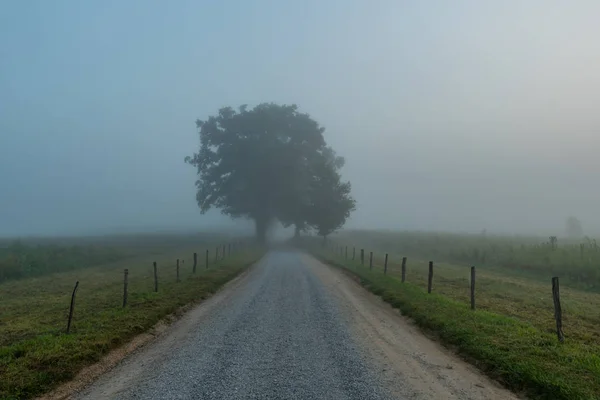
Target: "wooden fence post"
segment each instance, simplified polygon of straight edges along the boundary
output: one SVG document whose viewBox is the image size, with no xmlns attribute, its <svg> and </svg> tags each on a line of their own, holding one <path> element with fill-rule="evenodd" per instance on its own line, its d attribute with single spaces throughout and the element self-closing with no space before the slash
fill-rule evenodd
<svg viewBox="0 0 600 400">
<path fill-rule="evenodd" d="M 428 293 L 430 294 L 432 290 L 433 271 L 433 262 L 431 261 L 429 261 L 429 265 L 428 282 Z"/>
<path fill-rule="evenodd" d="M 158 292 L 158 282 L 157 267 L 157 263 L 155 262 L 153 262 L 154 276 L 154 291 L 157 292 Z"/>
<path fill-rule="evenodd" d="M 471 305 L 471 309 L 475 311 L 475 291 L 476 273 L 475 266 L 471 266 L 471 280 L 470 287 Z"/>
<path fill-rule="evenodd" d="M 371 250 L 370 255 L 369 264 L 369 268 L 372 269 L 373 265 L 373 253 Z"/>
<path fill-rule="evenodd" d="M 193 273 L 196 273 L 197 265 L 197 254 L 198 253 L 194 252 L 193 257 Z"/>
<path fill-rule="evenodd" d="M 564 341 L 564 335 L 562 329 L 562 313 L 560 301 L 559 284 L 559 277 L 552 277 L 552 292 L 554 304 L 557 335 L 559 341 L 562 342 Z"/>
<path fill-rule="evenodd" d="M 403 282 L 404 284 L 406 277 L 406 269 L 407 257 L 403 257 L 402 261 L 401 274 L 401 282 Z"/>
<path fill-rule="evenodd" d="M 385 254 L 384 270 L 384 274 L 387 274 L 388 258 L 388 253 Z"/>
<path fill-rule="evenodd" d="M 176 282 L 180 282 L 180 261 L 178 258 L 176 261 Z"/>
<path fill-rule="evenodd" d="M 356 251 L 355 251 L 356 249 L 354 245 L 353 247 L 353 251 L 352 260 L 355 260 Z"/>
<path fill-rule="evenodd" d="M 361 264 L 364 265 L 364 249 L 361 249 Z"/>
<path fill-rule="evenodd" d="M 125 308 L 127 304 L 128 296 L 128 269 L 124 269 L 124 279 L 123 298 L 123 302 L 122 307 Z"/>
<path fill-rule="evenodd" d="M 206 269 L 208 269 L 209 261 L 209 251 L 210 250 L 206 249 L 205 266 Z"/>
<path fill-rule="evenodd" d="M 77 281 L 73 290 L 70 305 L 70 309 L 68 319 L 68 323 L 66 331 L 67 334 L 71 333 L 70 332 L 72 321 L 74 310 L 76 293 L 79 285 L 79 281 Z"/>
</svg>

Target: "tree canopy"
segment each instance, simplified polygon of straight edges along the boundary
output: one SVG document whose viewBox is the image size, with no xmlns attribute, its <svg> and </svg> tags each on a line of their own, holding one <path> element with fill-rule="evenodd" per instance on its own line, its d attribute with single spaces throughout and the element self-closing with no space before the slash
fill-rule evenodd
<svg viewBox="0 0 600 400">
<path fill-rule="evenodd" d="M 235 110 L 230 107 L 221 108 L 217 115 L 196 122 L 200 138 L 200 147 L 198 152 L 186 158 L 186 162 L 196 167 L 198 175 L 196 198 L 202 214 L 214 207 L 233 218 L 248 218 L 254 220 L 258 239 L 264 242 L 269 224 L 277 219 L 286 226 L 295 225 L 297 232 L 313 226 L 323 237 L 341 227 L 356 205 L 351 195 L 351 186 L 349 182 L 343 182 L 339 171 L 345 162 L 326 143 L 323 135 L 324 129 L 307 114 L 299 112 L 297 105 L 279 105 L 271 103 L 263 103 L 251 109 L 244 105 Z"/>
</svg>

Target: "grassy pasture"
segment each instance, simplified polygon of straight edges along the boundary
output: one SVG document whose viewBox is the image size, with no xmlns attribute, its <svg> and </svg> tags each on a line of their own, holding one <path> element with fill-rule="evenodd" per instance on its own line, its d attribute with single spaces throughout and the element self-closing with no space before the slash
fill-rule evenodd
<svg viewBox="0 0 600 400">
<path fill-rule="evenodd" d="M 124 343 L 134 336 L 147 330 L 163 317 L 188 303 L 204 299 L 242 271 L 262 255 L 262 250 L 246 246 L 218 261 L 214 260 L 216 241 L 192 245 L 193 241 L 182 240 L 179 247 L 174 242 L 153 248 L 152 243 L 138 246 L 122 246 L 128 253 L 127 257 L 109 263 L 93 266 L 81 265 L 75 269 L 33 277 L 6 281 L 0 284 L 0 399 L 27 399 L 48 391 L 61 382 L 70 379 L 83 367 L 97 361 L 110 350 Z M 71 294 L 76 281 L 80 281 L 71 335 L 65 334 Z M 129 271 L 129 291 L 128 306 L 122 309 L 123 283 L 123 271 L 126 267 Z M 159 291 L 154 293 L 153 260 L 158 264 Z M 198 252 L 197 274 L 192 274 L 193 252 Z M 180 283 L 176 282 L 176 258 L 180 259 Z M 205 251 L 210 250 L 209 269 L 205 268 Z"/>
<path fill-rule="evenodd" d="M 217 234 L 202 233 L 188 235 L 146 234 L 85 237 L 30 238 L 20 239 L 0 239 L 0 283 L 8 280 L 25 278 L 72 270 L 105 264 L 145 254 L 159 254 L 186 246 L 193 246 L 204 243 L 222 242 L 227 240 L 227 236 Z"/>
<path fill-rule="evenodd" d="M 366 251 L 387 252 L 396 256 L 407 256 L 413 258 L 495 269 L 501 272 L 540 280 L 549 281 L 552 276 L 559 276 L 563 284 L 600 293 L 600 248 L 594 239 L 568 240 L 559 237 L 556 246 L 551 245 L 548 237 L 469 235 L 446 233 L 367 231 L 348 231 L 333 237 L 337 242 L 352 246 L 363 247 Z"/>
<path fill-rule="evenodd" d="M 600 295 L 597 291 L 592 264 L 596 258 L 593 241 L 584 248 L 584 254 L 590 257 L 581 261 L 579 244 L 565 244 L 554 249 L 534 238 L 525 238 L 519 243 L 516 238 L 488 238 L 416 233 L 368 232 L 341 233 L 334 238 L 334 245 L 343 248 L 341 253 L 312 244 L 312 249 L 320 256 L 359 275 L 365 285 L 411 317 L 420 325 L 435 332 L 444 343 L 451 345 L 492 376 L 517 391 L 526 392 L 531 398 L 550 399 L 600 399 Z M 561 344 L 556 340 L 553 304 L 550 279 L 555 274 L 561 278 L 561 296 L 565 342 Z M 477 311 L 469 310 L 470 265 L 477 265 L 476 295 Z M 434 261 L 433 294 L 426 294 L 429 259 Z M 563 278 L 558 260 L 567 257 L 571 274 Z M 401 283 L 401 256 L 408 256 L 406 283 Z M 512 264 L 492 263 L 507 257 L 513 247 Z M 360 248 L 365 248 L 365 266 L 359 265 Z M 387 276 L 383 274 L 384 255 L 389 254 Z M 374 251 L 374 268 L 369 270 L 369 254 Z M 546 258 L 555 263 L 552 268 L 543 268 Z M 480 263 L 474 263 L 471 257 L 478 253 Z M 351 260 L 354 246 L 356 246 L 356 260 Z M 345 259 L 345 246 L 348 246 L 349 261 Z M 481 263 L 481 253 L 487 254 L 485 263 Z"/>
</svg>

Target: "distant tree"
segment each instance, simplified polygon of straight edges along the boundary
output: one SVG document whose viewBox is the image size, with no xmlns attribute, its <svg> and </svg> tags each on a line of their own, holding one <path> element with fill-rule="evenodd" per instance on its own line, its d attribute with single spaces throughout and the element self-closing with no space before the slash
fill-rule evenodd
<svg viewBox="0 0 600 400">
<path fill-rule="evenodd" d="M 556 250 L 557 248 L 557 244 L 558 240 L 557 236 L 550 236 L 549 239 L 550 246 L 552 250 Z"/>
<path fill-rule="evenodd" d="M 571 238 L 576 239 L 580 238 L 584 236 L 581 222 L 576 217 L 572 216 L 571 216 L 567 218 L 566 223 L 566 230 L 567 236 Z"/>
<path fill-rule="evenodd" d="M 186 157 L 185 161 L 197 168 L 198 178 L 196 182 L 197 192 L 196 199 L 203 214 L 213 207 L 234 218 L 244 217 L 254 220 L 258 240 L 264 243 L 269 224 L 277 219 L 287 226 L 294 225 L 298 233 L 308 227 L 309 214 L 313 209 L 312 191 L 316 180 L 314 173 L 323 173 L 327 170 L 319 166 L 332 151 L 326 145 L 323 135 L 324 129 L 307 114 L 300 113 L 296 105 L 279 105 L 271 103 L 263 103 L 249 110 L 246 106 L 241 106 L 237 111 L 229 107 L 220 109 L 218 115 L 196 122 L 200 137 L 200 150 L 191 157 Z"/>
</svg>

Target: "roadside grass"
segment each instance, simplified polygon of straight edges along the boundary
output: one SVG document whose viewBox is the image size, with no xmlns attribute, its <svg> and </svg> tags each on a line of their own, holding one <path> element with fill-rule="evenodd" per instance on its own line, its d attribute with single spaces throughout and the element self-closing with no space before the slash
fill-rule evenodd
<svg viewBox="0 0 600 400">
<path fill-rule="evenodd" d="M 365 267 L 360 264 L 358 255 L 354 262 L 313 244 L 307 244 L 312 252 L 324 261 L 345 269 L 359 277 L 363 285 L 411 318 L 424 329 L 435 334 L 441 342 L 452 347 L 460 354 L 489 375 L 517 393 L 525 393 L 528 397 L 536 399 L 600 399 L 600 346 L 597 341 L 598 327 L 593 321 L 599 321 L 597 308 L 600 303 L 600 295 L 561 288 L 564 307 L 565 343 L 559 343 L 554 332 L 553 309 L 550 286 L 518 277 L 504 276 L 495 272 L 478 270 L 477 283 L 477 311 L 469 310 L 469 268 L 436 263 L 434 270 L 433 294 L 426 294 L 427 264 L 423 261 L 408 260 L 407 283 L 400 282 L 400 267 L 398 263 L 388 263 L 388 275 L 384 275 L 381 260 L 377 257 L 373 270 L 368 269 L 368 252 L 365 257 Z"/>
<path fill-rule="evenodd" d="M 555 335 L 554 310 L 550 279 L 546 282 L 483 268 L 476 268 L 476 308 L 512 317 L 531 324 L 539 330 Z M 600 344 L 600 294 L 574 289 L 563 284 L 560 289 L 563 318 L 563 330 L 568 341 L 594 346 Z M 470 304 L 470 267 L 450 264 L 434 262 L 433 292 L 465 304 Z M 406 281 L 424 290 L 427 288 L 428 262 L 424 260 L 408 259 L 407 264 Z M 401 280 L 401 264 L 391 258 L 388 262 L 388 274 Z M 383 262 L 378 256 L 373 266 L 376 271 L 383 272 Z"/>
<path fill-rule="evenodd" d="M 97 361 L 108 352 L 150 328 L 161 319 L 185 305 L 206 298 L 262 256 L 263 250 L 246 248 L 216 262 L 212 257 L 207 270 L 204 263 L 204 250 L 196 248 L 169 252 L 162 255 L 142 256 L 105 265 L 28 279 L 9 281 L 0 285 L 0 399 L 28 399 L 51 390 L 60 383 L 73 378 L 81 368 Z M 71 334 L 65 334 L 71 294 L 76 281 L 80 282 L 75 303 L 75 310 Z M 127 308 L 122 308 L 124 267 L 129 269 L 129 295 Z M 154 293 L 153 261 L 158 261 L 159 291 Z M 192 273 L 192 251 L 198 251 L 197 274 Z M 176 282 L 175 258 L 180 258 L 180 283 Z"/>
</svg>

